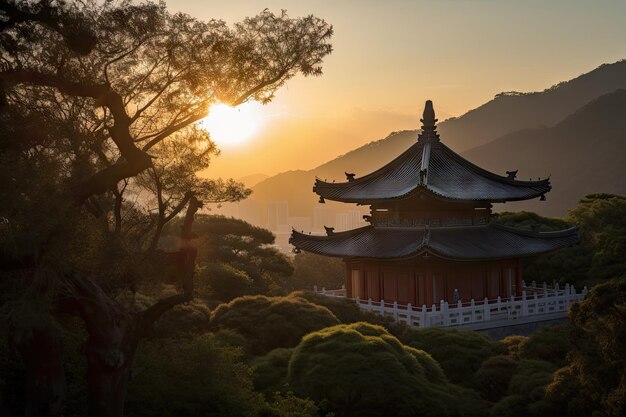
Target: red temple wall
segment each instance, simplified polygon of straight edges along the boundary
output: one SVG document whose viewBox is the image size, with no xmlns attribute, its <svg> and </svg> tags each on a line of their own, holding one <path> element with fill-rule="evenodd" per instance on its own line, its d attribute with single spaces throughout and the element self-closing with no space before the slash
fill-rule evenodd
<svg viewBox="0 0 626 417">
<path fill-rule="evenodd" d="M 346 262 L 346 282 L 347 296 L 353 298 L 380 300 L 391 303 L 395 301 L 399 304 L 426 305 L 438 304 L 442 299 L 451 303 L 454 302 L 454 290 L 458 288 L 462 301 L 466 302 L 472 299 L 478 302 L 485 298 L 494 299 L 498 297 L 507 298 L 513 295 L 521 295 L 521 263 L 519 259 L 492 261 L 488 262 L 467 262 L 449 261 L 432 258 L 426 261 L 421 260 L 411 261 L 350 261 Z"/>
</svg>

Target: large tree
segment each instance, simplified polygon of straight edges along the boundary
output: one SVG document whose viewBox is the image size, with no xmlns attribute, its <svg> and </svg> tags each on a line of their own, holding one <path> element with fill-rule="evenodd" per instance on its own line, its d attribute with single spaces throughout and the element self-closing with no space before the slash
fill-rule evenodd
<svg viewBox="0 0 626 417">
<path fill-rule="evenodd" d="M 50 1 L 11 0 L 0 2 L 0 150 L 3 200 L 0 242 L 3 268 L 18 286 L 12 301 L 25 308 L 12 308 L 10 321 L 16 348 L 21 352 L 28 371 L 30 415 L 59 415 L 64 383 L 53 318 L 60 312 L 82 318 L 88 335 L 85 345 L 90 402 L 90 416 L 121 416 L 134 353 L 152 323 L 173 306 L 192 299 L 196 251 L 192 226 L 195 213 L 203 207 L 203 201 L 233 201 L 248 193 L 232 181 L 204 181 L 194 174 L 215 148 L 194 126 L 217 100 L 235 106 L 249 100 L 269 102 L 278 88 L 298 73 L 319 76 L 323 58 L 331 52 L 332 27 L 314 16 L 292 19 L 284 12 L 277 15 L 266 10 L 231 27 L 219 19 L 203 22 L 184 14 L 170 14 L 162 3 L 119 1 Z M 181 245 L 174 258 L 180 293 L 166 297 L 141 312 L 129 309 L 114 300 L 115 290 L 137 288 L 139 277 L 150 274 L 137 268 L 155 263 L 141 256 L 155 247 L 164 223 L 186 210 L 181 231 Z M 36 309 L 40 312 L 38 320 L 24 320 L 22 312 Z M 156 202 L 156 214 L 148 212 L 151 199 Z M 41 366 L 42 357 L 55 366 Z M 185 148 L 175 159 L 171 152 Z"/>
</svg>

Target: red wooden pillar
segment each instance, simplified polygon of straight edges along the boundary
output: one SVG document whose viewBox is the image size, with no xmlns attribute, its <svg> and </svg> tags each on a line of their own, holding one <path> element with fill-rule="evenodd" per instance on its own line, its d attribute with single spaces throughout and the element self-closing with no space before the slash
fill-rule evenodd
<svg viewBox="0 0 626 417">
<path fill-rule="evenodd" d="M 424 297 L 426 305 L 430 307 L 434 303 L 433 299 L 432 272 L 432 268 L 428 267 L 424 267 L 425 293 Z"/>
<path fill-rule="evenodd" d="M 351 298 L 353 298 L 352 290 L 351 269 L 350 264 L 348 261 L 344 261 L 345 265 L 345 279 L 346 297 Z"/>
<path fill-rule="evenodd" d="M 409 267 L 409 296 L 408 294 L 409 303 L 413 306 L 417 305 L 416 288 L 416 276 L 414 263 L 412 263 Z"/>
</svg>

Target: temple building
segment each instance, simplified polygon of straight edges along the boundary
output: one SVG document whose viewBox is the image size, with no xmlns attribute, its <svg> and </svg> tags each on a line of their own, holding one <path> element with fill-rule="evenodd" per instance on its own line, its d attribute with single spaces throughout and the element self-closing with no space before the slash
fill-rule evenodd
<svg viewBox="0 0 626 417">
<path fill-rule="evenodd" d="M 490 300 L 511 299 L 526 297 L 521 259 L 563 248 L 578 241 L 575 228 L 554 232 L 531 231 L 502 226 L 491 221 L 493 204 L 537 198 L 544 200 L 551 187 L 549 179 L 522 181 L 515 179 L 517 171 L 506 172 L 506 176 L 497 175 L 475 165 L 460 156 L 440 141 L 432 102 L 427 100 L 422 121 L 423 126 L 415 144 L 383 167 L 361 178 L 347 173 L 347 182 L 327 182 L 317 179 L 313 189 L 320 197 L 320 203 L 330 200 L 371 206 L 370 215 L 364 217 L 370 225 L 343 232 L 336 232 L 327 227 L 327 236 L 317 236 L 293 230 L 290 242 L 297 251 L 303 250 L 327 256 L 340 257 L 345 261 L 345 296 L 377 303 L 410 306 L 453 305 L 469 302 L 486 303 Z"/>
</svg>

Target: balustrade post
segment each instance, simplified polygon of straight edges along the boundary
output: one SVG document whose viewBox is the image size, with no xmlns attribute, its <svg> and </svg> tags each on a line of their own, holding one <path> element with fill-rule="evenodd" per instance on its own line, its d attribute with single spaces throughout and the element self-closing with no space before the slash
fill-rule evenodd
<svg viewBox="0 0 626 417">
<path fill-rule="evenodd" d="M 313 286 L 313 290 L 316 294 L 318 292 L 318 288 L 317 285 L 315 285 Z"/>
<path fill-rule="evenodd" d="M 419 326 L 420 328 L 424 328 L 427 327 L 427 321 L 426 323 L 427 317 L 427 307 L 424 303 L 422 306 L 422 309 L 420 313 L 420 317 Z"/>
<path fill-rule="evenodd" d="M 441 311 L 443 315 L 443 320 L 444 326 L 448 326 L 449 324 L 449 307 L 447 303 L 443 300 L 440 301 L 441 307 Z"/>
<path fill-rule="evenodd" d="M 582 291 L 581 293 L 583 297 L 583 299 L 586 295 L 588 291 L 586 286 L 584 286 Z"/>
<path fill-rule="evenodd" d="M 570 284 L 566 283 L 565 286 L 564 298 L 565 310 L 567 310 L 570 304 L 570 300 L 571 288 Z"/>
<path fill-rule="evenodd" d="M 498 313 L 501 309 L 501 296 L 498 296 L 497 299 L 497 305 Z"/>
<path fill-rule="evenodd" d="M 522 292 L 522 317 L 527 317 L 528 315 L 528 307 L 526 291 L 524 289 Z"/>
<path fill-rule="evenodd" d="M 410 303 L 408 303 L 407 308 L 407 318 L 406 323 L 410 326 L 412 326 L 412 311 L 413 313 L 412 304 Z"/>
<path fill-rule="evenodd" d="M 380 302 L 380 315 L 383 316 L 385 315 L 385 304 L 383 299 L 381 299 Z"/>
<path fill-rule="evenodd" d="M 526 286 L 525 280 L 522 280 L 522 288 L 525 288 Z"/>
<path fill-rule="evenodd" d="M 473 323 L 475 322 L 475 302 L 473 298 L 470 301 L 470 322 Z"/>
<path fill-rule="evenodd" d="M 484 300 L 483 308 L 484 308 L 483 316 L 483 320 L 486 321 L 490 320 L 490 312 L 489 301 L 487 297 L 485 297 Z"/>
<path fill-rule="evenodd" d="M 326 292 L 326 291 L 325 287 L 322 287 L 322 294 L 325 294 Z"/>
<path fill-rule="evenodd" d="M 534 288 L 535 290 L 536 286 L 536 282 L 534 279 L 532 282 L 532 288 Z"/>
<path fill-rule="evenodd" d="M 394 320 L 397 321 L 398 319 L 398 306 L 397 301 L 394 301 L 393 306 L 393 310 Z"/>
<path fill-rule="evenodd" d="M 370 298 L 368 298 L 368 306 L 370 306 L 371 308 L 372 304 L 372 299 Z"/>
</svg>

